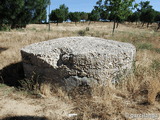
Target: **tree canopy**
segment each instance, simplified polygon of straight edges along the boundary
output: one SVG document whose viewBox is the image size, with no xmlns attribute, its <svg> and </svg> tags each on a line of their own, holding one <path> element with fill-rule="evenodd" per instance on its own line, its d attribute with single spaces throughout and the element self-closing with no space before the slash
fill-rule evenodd
<svg viewBox="0 0 160 120">
<path fill-rule="evenodd" d="M 93 9 L 89 15 L 89 20 L 92 21 L 99 21 L 100 17 L 100 14 L 97 10 Z"/>
<path fill-rule="evenodd" d="M 70 12 L 69 15 L 69 19 L 73 22 L 75 22 L 75 24 L 81 20 L 80 12 Z"/>
<path fill-rule="evenodd" d="M 159 22 L 160 20 L 160 12 L 154 10 L 149 1 L 142 1 L 138 4 L 135 3 L 135 0 L 97 0 L 96 4 L 93 8 L 93 9 L 90 13 L 82 12 L 69 12 L 69 8 L 64 4 L 60 5 L 57 9 L 53 10 L 49 16 L 50 21 L 58 23 L 60 23 L 69 19 L 75 23 L 81 20 L 86 21 L 100 21 L 98 20 L 107 21 L 113 21 L 113 32 L 114 34 L 115 25 L 119 23 L 124 21 L 135 22 L 141 21 L 144 26 L 146 22 L 148 27 L 150 23 L 155 22 Z M 5 25 L 12 27 L 10 28 L 25 27 L 27 24 L 32 23 L 41 23 L 42 21 L 46 21 L 47 17 L 47 11 L 46 9 L 49 4 L 50 0 L 0 0 L 0 29 Z M 137 10 L 133 12 L 134 8 L 138 9 Z"/>
<path fill-rule="evenodd" d="M 63 4 L 64 5 L 60 5 L 59 9 L 52 10 L 52 11 L 50 15 L 50 21 L 53 21 L 57 23 L 58 26 L 58 23 L 62 23 L 62 22 L 67 20 L 68 18 L 68 7 L 67 7 Z"/>
<path fill-rule="evenodd" d="M 0 26 L 1 28 L 3 24 L 7 24 L 8 25 L 12 27 L 10 28 L 24 27 L 28 24 L 37 22 L 46 18 L 46 8 L 49 3 L 49 0 L 13 0 L 1 0 L 0 3 L 0 18 L 1 16 L 0 22 Z"/>
</svg>

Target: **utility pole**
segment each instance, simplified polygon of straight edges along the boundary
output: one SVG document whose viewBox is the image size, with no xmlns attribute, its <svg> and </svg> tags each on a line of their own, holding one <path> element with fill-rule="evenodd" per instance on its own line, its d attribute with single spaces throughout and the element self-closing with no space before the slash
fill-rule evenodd
<svg viewBox="0 0 160 120">
<path fill-rule="evenodd" d="M 48 22 L 49 26 L 48 30 L 50 31 L 51 27 L 50 29 L 50 17 L 49 19 L 50 15 L 49 17 L 50 13 L 50 10 L 51 0 L 49 2 L 49 9 Z"/>
</svg>

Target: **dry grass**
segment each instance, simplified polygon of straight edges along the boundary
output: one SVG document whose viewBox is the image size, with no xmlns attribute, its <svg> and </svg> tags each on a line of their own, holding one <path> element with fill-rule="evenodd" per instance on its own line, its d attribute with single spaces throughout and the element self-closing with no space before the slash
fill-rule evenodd
<svg viewBox="0 0 160 120">
<path fill-rule="evenodd" d="M 125 120 L 132 119 L 134 116 L 126 116 L 129 115 L 142 114 L 146 113 L 151 113 L 159 115 L 160 107 L 160 98 L 158 93 L 160 92 L 160 54 L 158 51 L 160 48 L 160 31 L 154 31 L 155 28 L 142 28 L 138 26 L 134 26 L 130 24 L 125 24 L 121 25 L 116 31 L 114 36 L 111 35 L 112 27 L 112 23 L 93 23 L 90 25 L 82 23 L 77 24 L 77 26 L 73 23 L 63 23 L 58 26 L 54 24 L 51 25 L 51 31 L 46 30 L 48 29 L 47 25 L 28 25 L 26 29 L 13 30 L 9 32 L 0 32 L 0 54 L 1 58 L 0 63 L 0 69 L 4 68 L 12 63 L 16 63 L 21 61 L 20 50 L 23 47 L 32 43 L 43 41 L 55 38 L 70 36 L 91 36 L 98 37 L 120 41 L 133 43 L 137 48 L 137 52 L 135 68 L 134 72 L 122 80 L 122 82 L 117 85 L 99 86 L 94 86 L 94 88 L 90 88 L 89 92 L 83 92 L 86 90 L 84 88 L 80 88 L 76 90 L 70 94 L 66 93 L 60 88 L 56 89 L 51 93 L 47 83 L 41 86 L 41 93 L 43 94 L 37 93 L 42 98 L 35 98 L 27 93 L 24 96 L 24 92 L 13 92 L 16 90 L 10 90 L 6 94 L 6 88 L 0 85 L 0 95 L 4 104 L 0 104 L 0 108 L 2 107 L 7 111 L 7 106 L 5 106 L 5 100 L 10 101 L 8 104 L 20 102 L 25 104 L 19 106 L 27 105 L 31 107 L 31 113 L 22 114 L 11 111 L 4 115 L 0 112 L 0 117 L 4 117 L 9 114 L 10 116 L 17 115 L 28 115 L 43 116 L 47 117 L 52 120 L 55 119 L 66 119 L 71 120 L 75 119 L 86 120 Z M 79 114 L 72 118 L 67 118 L 68 113 L 74 113 Z M 148 104 L 149 101 L 152 104 Z M 9 89 L 11 87 L 6 87 Z M 141 118 L 136 118 L 137 120 Z M 146 120 L 150 118 L 146 118 Z M 49 96 L 46 98 L 44 97 Z"/>
</svg>

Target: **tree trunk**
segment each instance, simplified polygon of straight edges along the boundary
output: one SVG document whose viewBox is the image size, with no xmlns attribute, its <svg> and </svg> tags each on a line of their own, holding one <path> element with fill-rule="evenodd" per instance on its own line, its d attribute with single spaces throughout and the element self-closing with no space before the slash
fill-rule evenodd
<svg viewBox="0 0 160 120">
<path fill-rule="evenodd" d="M 48 27 L 48 31 L 50 31 L 50 20 L 48 24 L 49 26 Z"/>
<path fill-rule="evenodd" d="M 117 22 L 116 28 L 118 28 L 119 24 L 119 22 Z"/>
<path fill-rule="evenodd" d="M 92 24 L 91 23 L 91 21 L 89 21 L 88 25 Z"/>
<path fill-rule="evenodd" d="M 143 27 L 145 23 L 143 21 L 142 26 Z"/>
<path fill-rule="evenodd" d="M 113 37 L 114 34 L 116 21 L 114 20 L 113 28 L 112 35 Z"/>
<path fill-rule="evenodd" d="M 11 29 L 14 29 L 19 27 L 15 24 L 12 24 L 11 27 Z"/>
<path fill-rule="evenodd" d="M 149 26 L 149 21 L 147 24 L 147 29 Z"/>
<path fill-rule="evenodd" d="M 160 27 L 160 21 L 158 24 L 157 30 L 157 32 Z"/>
</svg>

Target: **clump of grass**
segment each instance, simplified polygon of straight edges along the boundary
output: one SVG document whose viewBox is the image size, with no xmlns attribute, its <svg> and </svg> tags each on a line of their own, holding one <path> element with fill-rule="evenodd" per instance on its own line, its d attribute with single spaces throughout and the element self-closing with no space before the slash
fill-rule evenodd
<svg viewBox="0 0 160 120">
<path fill-rule="evenodd" d="M 16 28 L 16 30 L 21 32 L 26 30 L 23 28 Z"/>
<path fill-rule="evenodd" d="M 89 27 L 86 27 L 86 31 L 90 31 Z"/>
<path fill-rule="evenodd" d="M 5 84 L 1 84 L 0 82 L 0 88 L 3 88 L 7 86 Z"/>
<path fill-rule="evenodd" d="M 155 52 L 159 53 L 160 55 L 160 48 L 154 48 Z"/>
<path fill-rule="evenodd" d="M 34 75 L 35 76 L 33 76 L 30 78 L 26 78 L 22 80 L 19 81 L 19 83 L 20 83 L 22 87 L 19 88 L 22 90 L 27 91 L 33 93 L 39 93 L 40 91 L 40 84 L 38 83 L 39 77 Z"/>
<path fill-rule="evenodd" d="M 10 31 L 11 29 L 12 28 L 8 25 L 2 24 L 0 27 L 0 31 Z"/>
<path fill-rule="evenodd" d="M 152 50 L 153 48 L 152 44 L 148 43 L 142 43 L 137 45 L 137 49 L 143 49 L 141 50 L 145 49 L 148 50 Z"/>
<path fill-rule="evenodd" d="M 79 36 L 85 36 L 86 34 L 86 30 L 79 30 L 78 33 Z"/>
<path fill-rule="evenodd" d="M 151 68 L 152 68 L 157 71 L 160 71 L 160 60 L 158 59 L 156 59 L 152 61 Z"/>
</svg>

